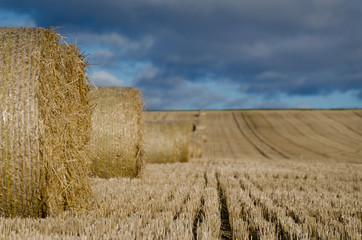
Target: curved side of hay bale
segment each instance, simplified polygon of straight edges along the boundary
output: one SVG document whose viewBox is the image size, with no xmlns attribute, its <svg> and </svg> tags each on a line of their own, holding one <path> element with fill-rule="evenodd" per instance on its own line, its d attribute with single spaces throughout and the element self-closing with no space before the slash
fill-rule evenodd
<svg viewBox="0 0 362 240">
<path fill-rule="evenodd" d="M 183 162 L 187 162 L 189 159 L 189 153 L 190 135 L 192 128 L 191 122 L 187 121 L 170 121 L 165 120 L 161 121 L 152 121 L 146 122 L 145 139 L 147 162 L 150 163 L 162 163 Z"/>
<path fill-rule="evenodd" d="M 90 170 L 87 154 L 87 146 L 89 141 L 91 109 L 88 100 L 88 93 L 89 89 L 85 75 L 86 63 L 83 57 L 74 45 L 60 44 L 61 38 L 52 29 L 32 28 L 0 28 L 0 100 L 0 176 L 0 215 L 6 216 L 43 217 L 50 215 L 55 215 L 65 210 L 78 209 L 87 206 L 90 196 L 90 188 L 87 176 Z"/>
<path fill-rule="evenodd" d="M 145 160 L 143 133 L 144 123 L 143 109 L 144 105 L 141 92 L 135 88 L 123 87 L 94 87 L 91 91 L 96 107 L 92 119 L 93 129 L 91 141 L 92 149 L 92 171 L 93 175 L 104 178 L 119 177 L 140 177 L 143 172 Z"/>
</svg>

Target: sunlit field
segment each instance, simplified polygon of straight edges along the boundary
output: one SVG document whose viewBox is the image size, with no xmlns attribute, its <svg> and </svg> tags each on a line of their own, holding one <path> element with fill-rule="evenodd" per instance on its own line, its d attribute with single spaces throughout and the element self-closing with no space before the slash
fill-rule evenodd
<svg viewBox="0 0 362 240">
<path fill-rule="evenodd" d="M 153 164 L 147 163 L 142 179 L 116 178 L 105 179 L 93 178 L 91 184 L 94 196 L 91 210 L 74 212 L 66 211 L 58 216 L 40 219 L 0 218 L 0 239 L 362 239 L 362 110 L 241 110 L 234 111 L 148 111 L 145 117 L 147 121 L 170 120 L 190 120 L 202 135 L 204 139 L 201 158 L 190 158 L 188 162 Z"/>
</svg>

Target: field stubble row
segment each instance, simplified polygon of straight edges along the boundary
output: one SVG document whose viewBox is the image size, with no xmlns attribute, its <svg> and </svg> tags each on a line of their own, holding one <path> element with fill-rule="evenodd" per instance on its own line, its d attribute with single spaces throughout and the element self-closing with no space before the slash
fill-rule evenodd
<svg viewBox="0 0 362 240">
<path fill-rule="evenodd" d="M 206 121 L 208 137 L 203 158 L 193 159 L 188 163 L 156 164 L 147 164 L 144 179 L 93 179 L 92 186 L 95 195 L 93 211 L 87 212 L 66 212 L 59 216 L 39 220 L 31 219 L 10 219 L 0 218 L 0 238 L 13 239 L 178 239 L 348 239 L 361 239 L 362 225 L 362 197 L 360 193 L 362 180 L 362 168 L 360 162 L 355 163 L 360 155 L 358 148 L 359 133 L 356 129 L 352 139 L 355 155 L 341 151 L 332 153 L 326 149 L 318 149 L 322 146 L 302 145 L 309 139 L 308 135 L 295 135 L 294 138 L 283 130 L 277 128 L 282 115 L 287 113 L 272 113 L 269 119 L 269 113 L 250 112 L 244 118 L 238 113 L 222 112 L 220 113 L 207 113 Z M 348 137 L 354 127 L 347 128 L 349 123 L 343 113 L 334 114 L 325 112 L 330 119 L 327 124 L 343 121 L 332 126 L 341 130 L 330 133 L 330 140 L 343 145 L 343 141 L 338 140 L 338 136 Z M 314 113 L 313 117 L 308 120 L 302 119 L 303 125 L 307 125 L 319 118 L 319 114 Z M 244 136 L 236 125 L 245 124 L 241 121 L 248 121 L 249 129 L 243 128 Z M 314 130 L 315 134 L 327 135 L 328 129 Z M 192 118 L 196 113 L 177 113 L 186 118 Z M 162 118 L 166 119 L 176 117 L 170 113 L 162 113 Z M 270 157 L 268 159 L 252 146 L 251 142 Z M 351 122 L 359 123 L 358 116 L 352 113 Z M 288 128 L 296 127 L 286 122 Z M 154 120 L 159 120 L 154 112 Z M 277 141 L 271 141 L 274 135 Z M 285 158 L 278 151 L 289 157 Z M 249 140 L 244 138 L 249 135 Z M 307 158 L 300 157 L 304 154 Z"/>
</svg>

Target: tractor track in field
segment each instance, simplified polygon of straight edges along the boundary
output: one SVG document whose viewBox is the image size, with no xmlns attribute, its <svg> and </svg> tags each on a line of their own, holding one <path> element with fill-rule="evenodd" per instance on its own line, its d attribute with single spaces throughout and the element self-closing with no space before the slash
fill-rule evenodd
<svg viewBox="0 0 362 240">
<path fill-rule="evenodd" d="M 204 193 L 208 183 L 207 174 L 206 170 L 203 175 L 204 181 L 204 188 L 201 197 L 199 206 L 193 221 L 192 227 L 193 239 L 195 240 L 199 239 L 198 238 L 197 230 L 199 225 L 201 225 L 205 218 L 205 209 L 204 211 L 205 204 Z"/>
<path fill-rule="evenodd" d="M 184 199 L 183 201 L 183 205 L 184 207 L 191 198 L 190 192 Z M 180 210 L 181 211 L 177 211 L 173 218 L 174 221 L 178 219 L 180 214 L 180 212 L 181 214 L 183 210 L 183 206 Z"/>
<path fill-rule="evenodd" d="M 309 115 L 302 120 L 298 116 L 294 116 L 294 121 L 290 122 L 299 129 L 301 129 L 305 136 L 309 136 L 309 138 L 317 143 L 323 149 L 330 150 L 326 153 L 330 156 L 331 151 L 335 151 L 335 154 L 346 154 L 351 151 L 351 147 L 343 141 L 341 142 L 336 138 L 334 134 L 325 135 L 322 130 L 324 124 L 327 125 L 329 129 L 334 129 L 331 124 L 324 120 L 323 125 L 317 127 L 321 119 L 317 116 L 313 115 Z M 341 138 L 343 136 L 343 135 L 339 137 Z M 327 117 L 322 117 L 325 118 Z"/>
<path fill-rule="evenodd" d="M 260 208 L 260 210 L 263 220 L 269 222 L 275 226 L 275 233 L 279 239 L 298 239 L 295 233 L 291 232 L 290 229 L 286 228 L 282 222 L 281 217 L 278 212 L 273 211 L 271 208 L 278 207 L 273 203 L 270 209 L 267 205 L 263 200 L 255 195 L 253 190 L 246 188 L 243 179 L 239 179 L 240 186 L 243 190 L 248 192 L 249 197 L 252 201 L 255 208 Z M 296 228 L 300 228 L 301 221 L 295 213 L 291 211 L 286 211 L 285 216 L 291 218 L 294 222 Z M 249 239 L 255 239 L 255 237 L 260 238 L 260 234 L 253 227 L 249 226 Z M 263 190 L 253 180 L 247 180 L 251 185 L 258 189 L 258 191 L 263 192 Z"/>
<path fill-rule="evenodd" d="M 246 134 L 242 129 L 238 121 L 237 120 L 237 119 L 234 112 L 233 113 L 232 112 L 233 118 L 239 131 L 243 136 L 257 151 L 264 157 L 268 159 L 271 159 L 268 155 L 257 146 Z"/>
<path fill-rule="evenodd" d="M 362 114 L 358 112 L 354 112 L 356 115 L 362 118 Z"/>
<path fill-rule="evenodd" d="M 219 173 L 215 171 L 216 184 L 216 188 L 218 196 L 219 207 L 220 213 L 220 239 L 230 240 L 233 239 L 233 233 L 230 222 L 229 209 L 228 211 L 227 200 L 225 195 L 225 191 L 221 186 L 219 178 Z M 206 213 L 205 212 L 205 200 L 204 195 L 202 195 L 200 201 L 198 209 L 193 221 L 192 228 L 193 238 L 194 240 L 199 239 L 198 232 L 198 228 L 205 220 Z M 205 183 L 204 188 L 206 189 L 209 181 L 207 175 L 206 170 L 204 173 L 204 179 Z"/>
<path fill-rule="evenodd" d="M 307 120 L 302 121 L 298 116 L 293 115 L 293 118 L 288 118 L 285 116 L 280 114 L 281 118 L 283 118 L 285 122 L 288 122 L 299 134 L 299 136 L 304 136 L 305 142 L 309 144 L 308 150 L 319 154 L 327 158 L 331 158 L 331 156 L 334 156 L 337 152 L 341 152 L 340 146 L 330 138 L 326 138 L 320 133 L 316 132 L 316 131 Z M 310 147 L 313 145 L 313 148 Z"/>
<path fill-rule="evenodd" d="M 198 239 L 197 234 L 197 228 L 203 221 L 205 217 L 205 213 L 204 209 L 205 201 L 203 197 L 203 195 L 201 198 L 199 207 L 195 217 L 193 223 L 192 227 L 193 239 L 196 240 Z"/>
<path fill-rule="evenodd" d="M 347 129 L 351 132 L 359 136 L 360 138 L 362 135 L 362 133 L 361 132 L 357 130 L 352 128 L 344 122 L 340 120 L 338 120 L 335 118 L 329 115 L 325 114 L 322 115 L 326 116 L 329 120 L 330 119 L 335 122 L 343 126 L 343 127 Z M 362 118 L 362 114 L 360 114 L 356 112 L 354 112 L 356 115 Z"/>
<path fill-rule="evenodd" d="M 219 175 L 216 171 L 215 175 L 217 183 L 217 190 L 219 199 L 221 224 L 220 231 L 221 238 L 219 239 L 224 239 L 229 240 L 233 239 L 233 233 L 230 222 L 229 212 L 227 204 L 227 200 L 225 196 L 225 192 L 223 188 L 221 186 L 219 178 Z"/>
<path fill-rule="evenodd" d="M 303 150 L 299 153 L 308 152 L 312 153 L 320 157 L 326 158 L 330 157 L 327 154 L 317 151 L 312 148 L 311 148 L 305 144 L 309 138 L 309 136 L 305 135 L 302 131 L 287 119 L 286 119 L 284 115 L 276 112 L 276 116 L 279 116 L 284 122 L 284 128 L 290 128 L 289 132 L 293 130 L 297 133 L 295 133 L 298 138 L 291 137 L 290 133 L 286 134 L 284 132 L 284 134 L 279 132 L 278 135 L 279 136 L 286 140 L 288 143 L 293 145 Z M 265 118 L 268 123 L 272 126 L 273 126 L 274 132 L 276 133 L 278 132 L 277 128 L 273 125 L 271 121 L 266 118 Z M 303 136 L 303 138 L 300 137 Z M 295 141 L 298 140 L 300 141 Z"/>
<path fill-rule="evenodd" d="M 249 121 L 245 118 L 248 118 L 244 115 L 246 114 L 241 114 L 242 117 L 251 133 L 260 141 L 265 145 L 275 152 L 281 156 L 286 159 L 290 159 L 290 157 L 285 154 L 277 149 L 273 146 L 267 142 L 256 133 L 250 125 Z"/>
<path fill-rule="evenodd" d="M 344 143 L 346 143 L 346 141 L 349 141 L 350 143 L 354 143 L 362 140 L 361 138 L 362 136 L 359 132 L 354 129 L 353 129 L 339 121 L 334 118 L 326 113 L 321 113 L 320 119 L 321 117 L 324 121 L 328 121 L 329 123 L 329 127 L 335 130 L 339 133 L 339 135 L 337 139 Z"/>
</svg>

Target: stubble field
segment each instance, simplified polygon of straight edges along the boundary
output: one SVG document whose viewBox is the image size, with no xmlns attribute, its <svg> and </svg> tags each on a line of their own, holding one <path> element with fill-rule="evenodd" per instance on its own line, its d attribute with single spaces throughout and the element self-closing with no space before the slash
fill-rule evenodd
<svg viewBox="0 0 362 240">
<path fill-rule="evenodd" d="M 202 158 L 194 158 L 186 163 L 158 164 L 147 164 L 143 179 L 114 178 L 110 179 L 93 178 L 92 185 L 94 195 L 93 210 L 85 212 L 66 212 L 57 217 L 41 219 L 0 218 L 0 239 L 362 239 L 362 110 L 251 110 L 249 111 L 186 111 L 182 112 L 166 111 L 162 112 L 154 111 L 146 112 L 146 120 L 173 120 L 188 119 L 197 123 L 207 140 L 204 144 Z"/>
</svg>

